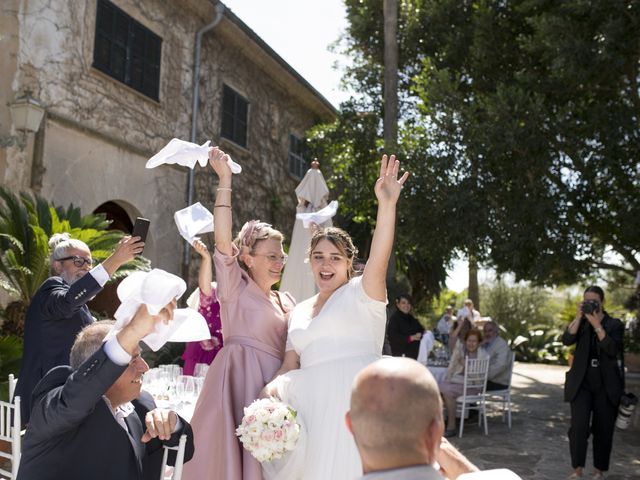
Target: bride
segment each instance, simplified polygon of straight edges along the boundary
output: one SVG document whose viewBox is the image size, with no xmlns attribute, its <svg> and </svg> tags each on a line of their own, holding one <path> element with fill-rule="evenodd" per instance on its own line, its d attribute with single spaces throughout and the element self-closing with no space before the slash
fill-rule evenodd
<svg viewBox="0 0 640 480">
<path fill-rule="evenodd" d="M 297 410 L 303 432 L 295 449 L 281 460 L 262 463 L 265 478 L 290 480 L 299 479 L 352 479 L 362 474 L 360 459 L 353 439 L 345 425 L 345 414 L 349 407 L 351 385 L 355 376 L 361 369 L 381 356 L 386 322 L 386 273 L 394 237 L 397 200 L 408 173 L 398 179 L 399 163 L 392 154 L 389 160 L 385 154 L 381 159 L 380 174 L 374 188 L 378 203 L 377 223 L 372 240 L 370 255 L 362 276 L 353 277 L 353 263 L 357 250 L 348 234 L 341 229 L 332 227 L 318 230 L 312 236 L 310 247 L 310 264 L 319 293 L 307 300 L 298 304 L 291 313 L 283 365 L 263 391 L 263 395 L 277 397 Z"/>
</svg>

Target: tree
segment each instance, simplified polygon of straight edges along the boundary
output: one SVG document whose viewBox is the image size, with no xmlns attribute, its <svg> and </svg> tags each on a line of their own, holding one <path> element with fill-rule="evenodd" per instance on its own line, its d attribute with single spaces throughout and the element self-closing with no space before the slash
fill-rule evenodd
<svg viewBox="0 0 640 480">
<path fill-rule="evenodd" d="M 400 150 L 415 173 L 410 185 L 417 190 L 399 205 L 411 223 L 410 231 L 399 230 L 398 246 L 410 244 L 414 249 L 446 263 L 456 251 L 477 257 L 481 263 L 493 265 L 499 272 L 513 271 L 518 279 L 529 279 L 539 284 L 571 282 L 599 268 L 615 269 L 630 276 L 639 269 L 640 193 L 639 67 L 640 60 L 640 3 L 629 1 L 586 0 L 497 2 L 462 0 L 404 0 L 399 17 Z M 354 59 L 345 79 L 361 96 L 361 111 L 379 114 L 383 49 L 382 0 L 346 0 L 349 27 L 342 46 Z M 611 251 L 623 259 L 623 265 L 609 261 Z"/>
<path fill-rule="evenodd" d="M 92 257 L 98 261 L 104 260 L 110 255 L 124 233 L 116 230 L 107 230 L 109 223 L 103 214 L 93 214 L 82 216 L 79 208 L 70 205 L 66 210 L 55 206 L 38 195 L 33 196 L 23 193 L 16 195 L 0 186 L 0 276 L 0 288 L 18 299 L 7 305 L 4 314 L 5 320 L 1 328 L 5 334 L 22 335 L 25 315 L 32 298 L 40 286 L 49 275 L 49 252 L 48 241 L 50 236 L 56 233 L 68 232 L 73 238 L 86 242 L 91 251 Z M 148 269 L 150 264 L 144 257 L 138 257 L 119 269 L 112 279 L 128 275 L 132 271 Z"/>
</svg>

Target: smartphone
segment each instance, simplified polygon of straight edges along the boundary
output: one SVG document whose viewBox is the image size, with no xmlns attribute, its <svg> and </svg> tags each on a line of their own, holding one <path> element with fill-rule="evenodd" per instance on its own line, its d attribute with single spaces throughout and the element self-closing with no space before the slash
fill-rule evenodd
<svg viewBox="0 0 640 480">
<path fill-rule="evenodd" d="M 137 217 L 134 225 L 132 233 L 132 237 L 139 236 L 142 242 L 145 242 L 147 236 L 150 222 L 147 218 Z"/>
</svg>

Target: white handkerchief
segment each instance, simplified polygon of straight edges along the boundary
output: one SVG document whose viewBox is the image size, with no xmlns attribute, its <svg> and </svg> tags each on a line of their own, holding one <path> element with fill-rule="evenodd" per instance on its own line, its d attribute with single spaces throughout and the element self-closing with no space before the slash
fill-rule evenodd
<svg viewBox="0 0 640 480">
<path fill-rule="evenodd" d="M 118 287 L 117 291 L 121 304 L 114 315 L 115 323 L 105 340 L 114 336 L 130 322 L 141 304 L 145 304 L 150 314 L 157 315 L 171 300 L 180 298 L 186 289 L 186 284 L 181 278 L 160 269 L 154 269 L 149 272 L 135 272 L 123 280 Z M 211 338 L 206 321 L 202 315 L 195 311 L 188 309 L 174 309 L 174 319 L 168 324 L 163 323 L 156 325 L 156 330 L 142 339 L 153 351 L 157 351 L 168 341 L 197 341 Z"/>
<path fill-rule="evenodd" d="M 198 238 L 197 235 L 214 231 L 213 218 L 213 214 L 209 211 L 198 202 L 174 213 L 174 219 L 180 234 L 190 245 Z"/>
<path fill-rule="evenodd" d="M 302 220 L 304 228 L 309 228 L 311 221 L 319 225 L 325 222 L 331 218 L 337 213 L 338 205 L 338 201 L 334 200 L 328 205 L 322 209 L 316 212 L 302 213 L 297 213 L 295 218 Z"/>
<path fill-rule="evenodd" d="M 189 167 L 193 169 L 198 162 L 202 168 L 208 164 L 208 153 L 214 148 L 209 146 L 211 142 L 207 141 L 202 145 L 198 145 L 194 143 L 181 140 L 177 138 L 173 138 L 169 143 L 156 154 L 150 158 L 146 164 L 146 169 L 151 169 L 163 164 L 176 164 Z M 235 162 L 227 155 L 229 167 L 234 174 L 241 173 L 242 169 L 240 165 Z"/>
</svg>

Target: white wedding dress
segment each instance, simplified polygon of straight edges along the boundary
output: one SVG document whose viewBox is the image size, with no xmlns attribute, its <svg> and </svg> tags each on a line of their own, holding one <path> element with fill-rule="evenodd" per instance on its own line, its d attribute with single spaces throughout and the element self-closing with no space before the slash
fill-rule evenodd
<svg viewBox="0 0 640 480">
<path fill-rule="evenodd" d="M 345 424 L 345 414 L 349 408 L 351 388 L 355 376 L 362 368 L 381 357 L 386 321 L 386 303 L 369 298 L 363 290 L 361 277 L 356 277 L 335 291 L 315 318 L 311 318 L 312 299 L 302 302 L 291 313 L 286 350 L 294 349 L 300 356 L 300 368 L 279 376 L 276 381 L 279 397 L 298 412 L 298 421 L 302 428 L 301 435 L 295 449 L 280 460 L 262 463 L 265 478 L 271 480 L 342 480 L 353 480 L 362 474 L 360 458 L 353 439 Z"/>
</svg>

